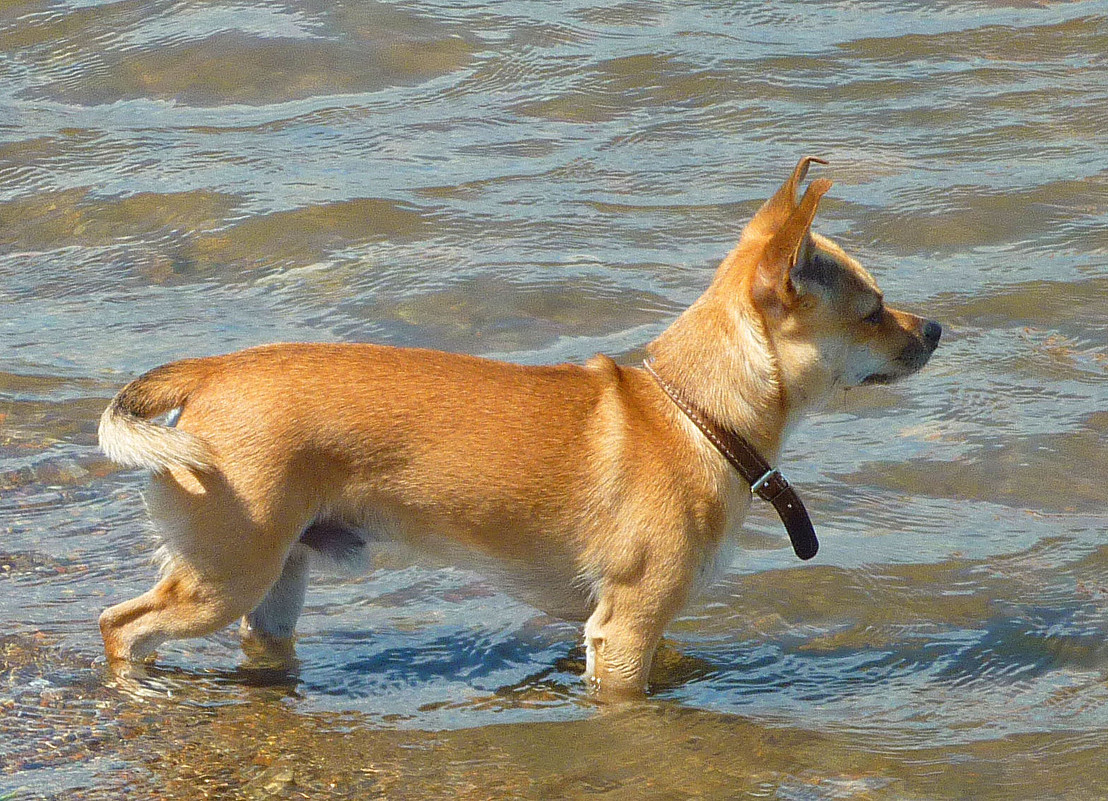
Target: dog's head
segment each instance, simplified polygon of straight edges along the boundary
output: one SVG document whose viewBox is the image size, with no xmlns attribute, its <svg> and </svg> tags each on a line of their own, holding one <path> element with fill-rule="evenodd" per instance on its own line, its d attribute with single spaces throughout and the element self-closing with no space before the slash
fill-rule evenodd
<svg viewBox="0 0 1108 801">
<path fill-rule="evenodd" d="M 832 388 L 891 382 L 920 370 L 937 348 L 942 329 L 938 323 L 889 306 L 871 275 L 834 242 L 809 230 L 820 200 L 832 184 L 826 179 L 813 180 L 798 201 L 797 190 L 811 163 L 824 161 L 805 157 L 775 195 L 764 204 L 745 231 L 739 249 L 743 255 L 745 290 L 766 322 L 766 332 L 775 351 L 785 391 L 796 400 L 816 400 Z"/>
</svg>

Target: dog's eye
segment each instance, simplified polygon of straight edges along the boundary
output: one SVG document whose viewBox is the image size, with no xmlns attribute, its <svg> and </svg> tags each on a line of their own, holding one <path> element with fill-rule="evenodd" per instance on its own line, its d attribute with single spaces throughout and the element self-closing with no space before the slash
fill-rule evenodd
<svg viewBox="0 0 1108 801">
<path fill-rule="evenodd" d="M 877 325 L 882 321 L 884 314 L 884 310 L 883 305 L 879 305 L 874 311 L 863 319 L 863 322 L 872 325 Z"/>
</svg>

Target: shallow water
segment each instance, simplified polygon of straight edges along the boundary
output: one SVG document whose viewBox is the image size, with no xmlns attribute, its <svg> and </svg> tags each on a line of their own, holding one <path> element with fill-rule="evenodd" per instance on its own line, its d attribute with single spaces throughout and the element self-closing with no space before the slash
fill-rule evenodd
<svg viewBox="0 0 1108 801">
<path fill-rule="evenodd" d="M 736 798 L 1088 798 L 1108 795 L 1108 517 L 1104 508 L 1108 423 L 1108 7 L 1102 2 L 785 3 L 537 2 L 37 2 L 0 5 L 0 615 L 0 799 L 41 797 Z M 100 663 L 98 611 L 147 587 L 154 576 L 136 472 L 116 470 L 95 451 L 96 417 L 124 382 L 162 361 L 279 340 L 372 341 L 443 348 L 531 363 L 584 359 L 599 350 L 628 361 L 698 294 L 750 215 L 804 153 L 826 156 L 834 186 L 817 223 L 869 266 L 891 300 L 944 322 L 944 344 L 923 374 L 896 387 L 853 390 L 804 425 L 786 447 L 785 468 L 808 502 L 824 544 L 814 563 L 797 563 L 772 515 L 757 509 L 724 578 L 671 627 L 647 703 L 598 708 L 580 684 L 579 630 L 506 598 L 481 576 L 420 566 L 389 552 L 366 581 L 314 580 L 300 632 L 298 672 L 244 666 L 234 631 L 164 649 L 159 668 L 140 683 L 111 680 Z"/>
</svg>

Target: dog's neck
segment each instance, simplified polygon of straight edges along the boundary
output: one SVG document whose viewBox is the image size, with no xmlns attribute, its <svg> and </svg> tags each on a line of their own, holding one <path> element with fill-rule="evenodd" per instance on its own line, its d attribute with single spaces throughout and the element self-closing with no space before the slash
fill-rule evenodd
<svg viewBox="0 0 1108 801">
<path fill-rule="evenodd" d="M 765 330 L 765 321 L 751 303 L 736 302 L 735 296 L 724 297 L 730 290 L 716 282 L 648 347 L 654 368 L 692 404 L 719 425 L 734 430 L 756 447 L 765 458 L 775 464 L 792 420 L 775 355 Z"/>
</svg>

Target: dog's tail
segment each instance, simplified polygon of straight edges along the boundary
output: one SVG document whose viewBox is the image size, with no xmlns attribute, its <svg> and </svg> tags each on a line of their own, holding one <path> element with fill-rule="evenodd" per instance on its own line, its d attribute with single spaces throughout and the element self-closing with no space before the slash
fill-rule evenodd
<svg viewBox="0 0 1108 801">
<path fill-rule="evenodd" d="M 215 470 L 214 453 L 208 444 L 197 436 L 176 428 L 151 422 L 150 418 L 180 408 L 207 378 L 212 368 L 209 359 L 187 359 L 155 368 L 125 386 L 114 398 L 101 417 L 98 432 L 100 448 L 111 461 L 127 467 L 141 467 L 158 472 L 174 467 L 203 471 Z"/>
</svg>

